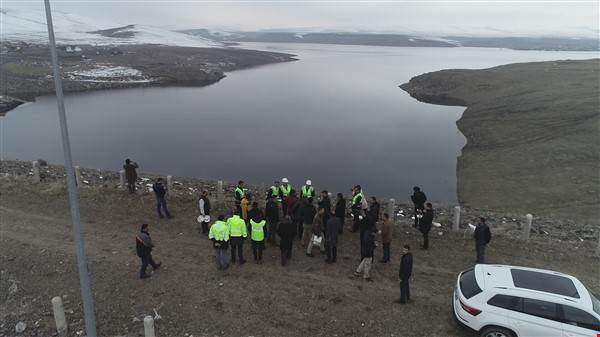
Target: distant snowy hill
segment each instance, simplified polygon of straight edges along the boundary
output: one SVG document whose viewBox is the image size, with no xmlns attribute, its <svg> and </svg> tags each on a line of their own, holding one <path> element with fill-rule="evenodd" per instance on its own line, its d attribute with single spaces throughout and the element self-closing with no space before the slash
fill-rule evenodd
<svg viewBox="0 0 600 337">
<path fill-rule="evenodd" d="M 105 22 L 78 15 L 56 11 L 52 13 L 57 44 L 85 44 L 100 45 L 133 44 L 155 44 L 196 47 L 222 47 L 221 43 L 205 38 L 145 25 L 128 25 L 117 22 Z M 2 9 L 0 13 L 0 40 L 7 41 L 21 41 L 44 44 L 48 43 L 48 39 L 45 14 L 43 11 Z"/>
</svg>

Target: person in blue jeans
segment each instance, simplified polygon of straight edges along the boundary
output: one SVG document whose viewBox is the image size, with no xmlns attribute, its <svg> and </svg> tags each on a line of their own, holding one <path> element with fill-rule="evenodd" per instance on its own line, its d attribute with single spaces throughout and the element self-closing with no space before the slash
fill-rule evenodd
<svg viewBox="0 0 600 337">
<path fill-rule="evenodd" d="M 157 178 L 156 182 L 153 185 L 153 190 L 155 194 L 157 202 L 157 211 L 160 218 L 164 218 L 163 213 L 162 215 L 161 209 L 164 210 L 165 215 L 170 219 L 172 216 L 168 210 L 165 195 L 166 197 L 167 188 L 164 187 L 162 178 Z"/>
</svg>

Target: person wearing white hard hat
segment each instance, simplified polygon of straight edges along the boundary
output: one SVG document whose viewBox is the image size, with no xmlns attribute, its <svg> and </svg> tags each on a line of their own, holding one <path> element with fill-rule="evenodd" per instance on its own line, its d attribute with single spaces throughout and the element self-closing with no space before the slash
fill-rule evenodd
<svg viewBox="0 0 600 337">
<path fill-rule="evenodd" d="M 282 208 L 283 216 L 287 215 L 287 204 L 286 199 L 289 195 L 292 189 L 292 187 L 289 183 L 288 179 L 286 178 L 282 178 L 280 186 L 279 185 L 280 190 L 280 194 L 282 202 L 281 204 Z"/>
<path fill-rule="evenodd" d="M 307 180 L 305 185 L 301 187 L 301 199 L 315 198 L 315 191 L 313 186 L 311 180 Z"/>
</svg>

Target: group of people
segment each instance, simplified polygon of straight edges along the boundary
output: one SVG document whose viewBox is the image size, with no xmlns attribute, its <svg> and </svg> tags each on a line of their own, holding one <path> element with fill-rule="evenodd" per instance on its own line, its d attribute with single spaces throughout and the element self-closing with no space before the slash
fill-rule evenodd
<svg viewBox="0 0 600 337">
<path fill-rule="evenodd" d="M 313 250 L 317 249 L 326 256 L 325 261 L 330 264 L 336 263 L 337 255 L 338 237 L 342 235 L 347 213 L 346 200 L 342 193 L 338 193 L 335 204 L 332 204 L 330 193 L 326 190 L 321 191 L 315 203 L 316 192 L 310 179 L 301 187 L 299 196 L 286 179 L 276 182 L 267 190 L 265 208 L 260 208 L 258 203 L 244 186 L 244 182 L 240 180 L 234 190 L 235 207 L 232 216 L 227 218 L 222 213 L 210 224 L 211 204 L 206 191 L 202 191 L 197 203 L 202 232 L 212 241 L 216 254 L 216 265 L 219 270 L 225 270 L 232 264 L 238 263 L 242 265 L 246 262 L 244 255 L 244 243 L 249 238 L 255 263 L 263 264 L 263 252 L 267 243 L 279 247 L 282 266 L 286 266 L 292 257 L 293 240 L 298 239 L 308 257 L 314 257 Z M 390 214 L 384 213 L 380 217 L 380 205 L 376 198 L 372 197 L 367 201 L 360 185 L 354 185 L 350 202 L 350 215 L 352 219 L 352 232 L 359 232 L 360 254 L 360 263 L 355 271 L 355 275 L 371 282 L 371 268 L 373 264 L 377 235 L 379 235 L 382 246 L 382 258 L 378 261 L 385 264 L 390 262 L 393 225 Z M 434 218 L 434 211 L 432 205 L 419 187 L 414 187 L 411 198 L 414 204 L 414 225 L 423 235 L 422 249 L 429 249 L 429 235 Z M 147 278 L 146 269 L 149 264 L 155 269 L 161 267 L 152 260 L 151 252 L 153 245 L 148 232 L 148 225 L 144 224 L 136 240 L 138 256 L 143 260 L 139 278 Z M 406 303 L 410 298 L 409 281 L 412 274 L 412 256 L 409 245 L 404 245 L 399 274 L 400 280 L 401 297 L 397 302 Z M 485 247 L 491 238 L 491 233 L 485 222 L 485 218 L 481 218 L 474 235 L 476 241 L 477 263 L 483 263 Z M 172 217 L 167 208 L 165 196 L 166 190 L 162 178 L 157 178 L 153 186 L 157 202 L 157 210 L 159 217 Z M 126 176 L 130 192 L 135 193 L 135 181 L 130 182 L 130 176 L 137 180 L 137 175 L 127 173 L 128 168 L 137 169 L 137 164 L 128 159 L 125 164 Z"/>
</svg>

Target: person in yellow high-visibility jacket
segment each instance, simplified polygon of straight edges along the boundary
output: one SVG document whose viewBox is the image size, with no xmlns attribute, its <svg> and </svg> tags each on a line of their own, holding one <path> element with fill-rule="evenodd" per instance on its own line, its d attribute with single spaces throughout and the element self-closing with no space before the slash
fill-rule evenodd
<svg viewBox="0 0 600 337">
<path fill-rule="evenodd" d="M 224 215 L 219 215 L 218 219 L 210 228 L 208 236 L 213 242 L 216 254 L 216 262 L 218 270 L 224 270 L 229 267 L 229 263 L 227 255 L 227 251 L 229 242 L 229 227 L 225 221 Z"/>
<path fill-rule="evenodd" d="M 265 231 L 265 227 L 266 221 L 260 217 L 255 217 L 250 219 L 251 229 L 251 241 L 253 253 L 254 261 L 258 264 L 262 264 L 263 251 L 264 247 Z"/>
<path fill-rule="evenodd" d="M 247 230 L 245 221 L 240 217 L 240 210 L 236 209 L 233 216 L 227 220 L 227 224 L 229 228 L 229 232 L 231 249 L 231 263 L 234 264 L 236 263 L 236 250 L 237 252 L 237 257 L 239 257 L 239 264 L 241 265 L 245 263 L 243 255 L 243 245 L 244 241 L 247 236 Z"/>
</svg>

